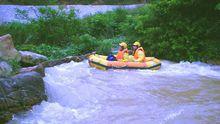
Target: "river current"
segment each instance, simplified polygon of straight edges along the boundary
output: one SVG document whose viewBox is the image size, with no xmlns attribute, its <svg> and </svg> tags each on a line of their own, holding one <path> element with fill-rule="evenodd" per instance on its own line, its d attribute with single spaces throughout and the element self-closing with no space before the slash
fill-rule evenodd
<svg viewBox="0 0 220 124">
<path fill-rule="evenodd" d="M 167 61 L 162 61 L 162 67 L 159 71 L 143 70 L 113 70 L 103 71 L 89 67 L 87 61 L 78 63 L 72 62 L 49 68 L 46 68 L 46 75 L 44 78 L 48 101 L 43 101 L 41 104 L 33 106 L 31 110 L 14 115 L 13 119 L 8 124 L 12 124 L 16 123 L 21 124 L 126 124 L 207 124 L 215 124 L 220 123 L 220 66 L 209 65 L 204 63 L 198 62 L 191 63 L 187 62 L 174 63 Z"/>
</svg>

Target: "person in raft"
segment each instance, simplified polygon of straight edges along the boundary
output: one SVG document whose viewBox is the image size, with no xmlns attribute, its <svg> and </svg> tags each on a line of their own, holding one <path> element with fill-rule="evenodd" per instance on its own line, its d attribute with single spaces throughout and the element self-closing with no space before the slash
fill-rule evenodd
<svg viewBox="0 0 220 124">
<path fill-rule="evenodd" d="M 135 41 L 137 42 L 134 42 L 132 47 L 133 49 L 133 51 L 132 56 L 129 56 L 129 60 L 135 62 L 144 62 L 145 60 L 146 55 L 145 57 L 145 51 L 144 50 L 141 46 L 140 42 L 139 41 Z"/>
<path fill-rule="evenodd" d="M 122 42 L 118 45 L 120 46 L 119 49 L 118 53 L 116 55 L 116 60 L 119 61 L 128 61 L 129 53 L 128 54 L 127 44 L 124 42 Z"/>
<path fill-rule="evenodd" d="M 123 62 L 128 61 L 129 53 L 128 54 L 127 44 L 125 42 L 121 42 L 120 44 L 119 42 L 119 49 L 117 54 L 115 55 L 111 55 L 113 54 L 108 55 L 107 60 L 110 61 L 125 61 Z"/>
</svg>

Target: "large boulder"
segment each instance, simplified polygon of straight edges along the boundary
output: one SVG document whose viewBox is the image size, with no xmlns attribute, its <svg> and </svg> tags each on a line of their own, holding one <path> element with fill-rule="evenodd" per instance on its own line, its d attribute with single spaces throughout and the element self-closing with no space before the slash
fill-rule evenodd
<svg viewBox="0 0 220 124">
<path fill-rule="evenodd" d="M 43 80 L 40 74 L 36 72 L 29 72 L 25 73 L 19 74 L 11 78 L 0 78 L 0 123 L 4 123 L 11 119 L 12 115 L 20 111 L 26 110 L 30 108 L 34 105 L 39 103 L 47 98 L 45 93 L 44 84 Z"/>
<path fill-rule="evenodd" d="M 0 77 L 5 77 L 10 76 L 11 72 L 12 72 L 12 68 L 8 63 L 4 61 L 0 61 Z"/>
<path fill-rule="evenodd" d="M 18 51 L 14 48 L 14 44 L 13 44 L 11 35 L 9 34 L 5 35 L 0 37 L 0 58 L 4 60 L 13 60 L 20 61 L 21 59 L 21 57 Z"/>
<path fill-rule="evenodd" d="M 48 58 L 46 56 L 35 53 L 28 51 L 19 51 L 19 52 L 21 56 L 21 62 L 26 65 L 36 65 L 40 63 L 48 60 Z"/>
</svg>

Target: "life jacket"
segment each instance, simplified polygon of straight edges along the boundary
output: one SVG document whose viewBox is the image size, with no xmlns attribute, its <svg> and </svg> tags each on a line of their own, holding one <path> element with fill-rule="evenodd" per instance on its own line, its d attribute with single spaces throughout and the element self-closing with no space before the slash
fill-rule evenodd
<svg viewBox="0 0 220 124">
<path fill-rule="evenodd" d="M 145 57 L 146 57 L 144 49 L 141 47 L 140 47 L 136 50 L 135 50 L 134 54 L 133 52 L 134 59 L 138 59 L 139 57 L 138 53 L 139 51 L 143 51 L 144 55 L 144 59 L 142 61 L 144 62 L 145 61 Z"/>
<path fill-rule="evenodd" d="M 119 60 L 124 58 L 124 54 L 129 52 L 127 51 L 129 50 L 125 49 L 121 51 L 119 50 L 116 56 L 116 59 Z"/>
</svg>

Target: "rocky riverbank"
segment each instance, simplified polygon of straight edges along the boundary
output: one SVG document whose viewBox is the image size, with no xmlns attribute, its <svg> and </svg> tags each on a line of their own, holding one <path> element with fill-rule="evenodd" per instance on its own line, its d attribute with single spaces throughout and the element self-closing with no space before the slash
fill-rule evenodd
<svg viewBox="0 0 220 124">
<path fill-rule="evenodd" d="M 2 78 L 0 78 L 0 123 L 4 123 L 11 119 L 13 114 L 29 109 L 34 105 L 39 103 L 47 98 L 45 91 L 43 79 L 43 76 L 45 76 L 44 71 L 45 67 L 53 67 L 53 66 L 68 62 L 73 61 L 79 62 L 83 60 L 85 56 L 72 56 L 60 60 L 44 62 L 32 67 L 28 67 L 20 69 L 20 74 L 18 74 L 12 77 Z"/>
<path fill-rule="evenodd" d="M 39 103 L 43 100 L 46 100 L 47 97 L 45 93 L 44 83 L 42 77 L 39 73 L 35 72 L 29 72 L 20 74 L 17 75 L 12 77 L 4 78 L 0 78 L 0 123 L 4 123 L 11 119 L 11 118 L 13 114 L 30 108 L 34 105 Z"/>
<path fill-rule="evenodd" d="M 0 37 L 0 123 L 4 123 L 11 119 L 13 114 L 29 109 L 34 105 L 40 103 L 47 98 L 44 85 L 43 77 L 45 76 L 44 71 L 45 67 L 53 67 L 53 66 L 72 61 L 79 62 L 83 61 L 87 56 L 70 56 L 59 60 L 49 61 L 46 56 L 41 55 L 27 51 L 17 51 L 13 44 L 11 35 L 8 34 Z M 20 68 L 16 75 L 13 75 L 13 68 L 11 64 L 10 66 L 10 61 L 15 61 L 22 64 L 26 66 L 31 65 L 33 66 Z"/>
<path fill-rule="evenodd" d="M 59 60 L 55 60 L 49 61 L 47 57 L 39 54 L 28 51 L 20 51 L 16 50 L 13 44 L 12 36 L 8 34 L 0 37 L 0 123 L 4 123 L 11 119 L 13 114 L 29 109 L 34 105 L 41 103 L 41 101 L 46 100 L 47 98 L 45 90 L 43 78 L 45 75 L 44 69 L 48 67 L 51 67 L 65 63 L 67 63 L 71 61 L 80 62 L 87 58 L 90 54 L 79 56 L 70 56 Z M 21 63 L 27 67 L 20 68 L 16 75 L 13 75 L 13 67 L 11 66 L 9 61 L 15 61 Z M 210 62 L 217 64 L 218 61 L 210 61 Z"/>
</svg>

